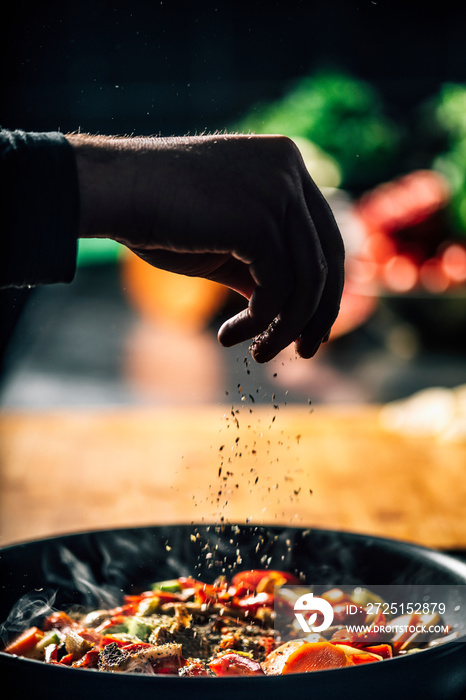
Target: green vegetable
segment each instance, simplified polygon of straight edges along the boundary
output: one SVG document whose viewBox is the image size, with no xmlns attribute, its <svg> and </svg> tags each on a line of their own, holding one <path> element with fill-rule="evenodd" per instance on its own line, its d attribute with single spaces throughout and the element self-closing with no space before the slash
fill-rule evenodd
<svg viewBox="0 0 466 700">
<path fill-rule="evenodd" d="M 128 623 L 126 622 L 120 623 L 122 622 L 118 622 L 118 623 L 113 624 L 107 628 L 106 629 L 105 631 L 112 635 L 116 634 L 127 633 L 128 629 Z"/>
<path fill-rule="evenodd" d="M 157 582 L 152 585 L 152 590 L 156 591 L 158 590 L 166 592 L 171 592 L 175 593 L 177 592 L 181 592 L 182 589 L 177 579 L 171 579 L 173 580 L 168 580 Z"/>
<path fill-rule="evenodd" d="M 44 635 L 44 636 L 36 645 L 36 650 L 40 652 L 44 651 L 47 646 L 51 644 L 60 644 L 60 638 L 55 631 L 50 631 L 49 633 Z"/>
<path fill-rule="evenodd" d="M 435 121 L 443 133 L 446 142 L 445 150 L 434 158 L 433 168 L 443 174 L 449 182 L 452 190 L 451 211 L 453 224 L 457 233 L 464 236 L 466 232 L 466 85 L 448 83 L 442 86 L 438 96 L 433 102 L 433 112 Z"/>
<path fill-rule="evenodd" d="M 138 607 L 138 611 L 139 615 L 143 615 L 144 616 L 153 614 L 157 612 L 160 606 L 160 598 L 156 597 L 150 597 L 152 598 L 143 599 L 140 603 Z"/>
<path fill-rule="evenodd" d="M 466 137 L 466 86 L 461 84 L 447 83 L 442 86 L 437 99 L 435 113 L 439 124 L 449 135 L 452 140 L 458 139 L 462 139 Z"/>
<path fill-rule="evenodd" d="M 144 620 L 137 617 L 132 617 L 128 619 L 128 623 L 127 627 L 129 635 L 136 637 L 142 641 L 147 642 L 155 626 L 151 624 Z"/>
</svg>

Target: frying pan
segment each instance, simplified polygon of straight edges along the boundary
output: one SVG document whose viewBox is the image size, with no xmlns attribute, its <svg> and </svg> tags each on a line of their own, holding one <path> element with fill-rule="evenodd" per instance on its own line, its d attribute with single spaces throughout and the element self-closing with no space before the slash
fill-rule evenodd
<svg viewBox="0 0 466 700">
<path fill-rule="evenodd" d="M 0 621 L 9 618 L 8 627 L 16 626 L 12 609 L 18 611 L 18 600 L 24 603 L 48 598 L 55 609 L 77 603 L 96 607 L 117 602 L 122 593 L 142 591 L 153 581 L 184 575 L 192 575 L 211 582 L 220 574 L 250 568 L 277 568 L 304 574 L 308 583 L 340 585 L 388 586 L 406 584 L 446 585 L 449 591 L 466 584 L 466 565 L 449 556 L 408 543 L 346 532 L 273 526 L 235 525 L 214 526 L 203 524 L 134 528 L 80 533 L 13 545 L 0 550 Z M 355 700 L 410 699 L 417 697 L 423 700 L 460 700 L 466 697 L 466 629 L 462 629 L 460 639 L 421 652 L 376 663 L 347 668 L 284 676 L 253 677 L 193 678 L 108 673 L 56 666 L 0 653 L 0 677 L 4 686 L 11 688 L 15 699 L 62 698 L 72 700 L 117 698 L 121 700 L 171 699 L 233 700 L 262 697 L 266 700 L 281 700 L 290 695 L 300 698 L 351 698 Z M 38 621 L 31 615 L 23 623 L 26 627 Z"/>
</svg>

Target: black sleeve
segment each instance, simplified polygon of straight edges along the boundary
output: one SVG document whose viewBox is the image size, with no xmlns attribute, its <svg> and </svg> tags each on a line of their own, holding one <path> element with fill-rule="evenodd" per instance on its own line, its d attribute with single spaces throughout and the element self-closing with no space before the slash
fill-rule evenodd
<svg viewBox="0 0 466 700">
<path fill-rule="evenodd" d="M 79 205 L 78 177 L 73 149 L 61 133 L 27 133 L 23 131 L 0 130 L 0 170 L 1 176 L 0 199 L 0 288 L 33 286 L 41 284 L 71 281 L 75 275 L 78 229 Z"/>
</svg>

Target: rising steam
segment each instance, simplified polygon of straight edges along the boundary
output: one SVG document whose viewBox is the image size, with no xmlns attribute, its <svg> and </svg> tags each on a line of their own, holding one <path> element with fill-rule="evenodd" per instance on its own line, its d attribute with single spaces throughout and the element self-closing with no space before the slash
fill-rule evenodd
<svg viewBox="0 0 466 700">
<path fill-rule="evenodd" d="M 38 590 L 31 591 L 20 598 L 15 604 L 11 610 L 6 620 L 0 624 L 0 637 L 4 645 L 12 633 L 18 633 L 31 626 L 36 624 L 44 617 L 48 615 L 52 612 L 56 596 L 56 591 L 50 588 L 46 588 Z"/>
</svg>

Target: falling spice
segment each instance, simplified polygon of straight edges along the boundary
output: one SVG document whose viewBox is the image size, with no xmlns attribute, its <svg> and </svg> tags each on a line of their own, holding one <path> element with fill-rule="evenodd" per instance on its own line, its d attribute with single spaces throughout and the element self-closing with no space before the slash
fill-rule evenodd
<svg viewBox="0 0 466 700">
<path fill-rule="evenodd" d="M 241 367 L 248 377 L 244 376 L 236 384 L 237 400 L 233 401 L 224 416 L 224 423 L 220 430 L 229 437 L 218 446 L 217 478 L 209 489 L 210 497 L 204 502 L 213 508 L 210 517 L 214 516 L 216 524 L 228 522 L 228 513 L 235 512 L 239 505 L 240 510 L 249 503 L 254 512 L 247 520 L 263 518 L 265 522 L 280 521 L 287 518 L 294 524 L 302 520 L 303 516 L 300 512 L 299 500 L 305 490 L 303 470 L 293 466 L 293 459 L 298 463 L 300 458 L 295 447 L 300 445 L 301 434 L 288 434 L 286 427 L 278 426 L 277 417 L 281 408 L 286 405 L 287 392 L 271 391 L 257 384 L 251 388 L 249 359 L 245 358 Z M 269 404 L 270 414 L 261 407 L 257 409 L 257 402 Z M 249 416 L 246 422 L 241 422 L 245 415 Z M 231 396 L 231 392 L 226 391 L 224 396 Z M 279 372 L 273 372 L 273 378 L 277 377 Z M 242 513 L 234 518 L 243 517 Z"/>
</svg>

